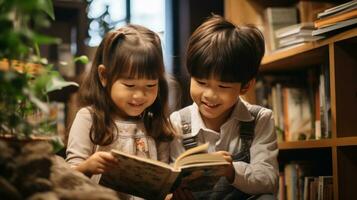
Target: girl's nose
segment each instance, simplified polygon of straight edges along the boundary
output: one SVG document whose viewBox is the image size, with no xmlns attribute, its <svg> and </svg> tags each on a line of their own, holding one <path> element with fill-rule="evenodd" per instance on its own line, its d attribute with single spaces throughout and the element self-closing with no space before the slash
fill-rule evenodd
<svg viewBox="0 0 357 200">
<path fill-rule="evenodd" d="M 139 89 L 135 91 L 134 90 L 133 97 L 134 98 L 141 98 L 145 96 L 145 92 L 143 90 Z"/>
</svg>

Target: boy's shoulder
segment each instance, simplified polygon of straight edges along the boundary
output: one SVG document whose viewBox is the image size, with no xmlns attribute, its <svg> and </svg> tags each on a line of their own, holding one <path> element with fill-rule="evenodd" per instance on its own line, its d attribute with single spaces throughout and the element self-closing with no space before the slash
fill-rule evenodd
<svg viewBox="0 0 357 200">
<path fill-rule="evenodd" d="M 271 116 L 272 114 L 272 110 L 270 109 L 259 105 L 251 104 L 249 102 L 242 100 L 241 101 L 242 103 L 253 117 L 257 119 L 255 120 L 258 120 L 263 117 L 267 116 Z"/>
</svg>

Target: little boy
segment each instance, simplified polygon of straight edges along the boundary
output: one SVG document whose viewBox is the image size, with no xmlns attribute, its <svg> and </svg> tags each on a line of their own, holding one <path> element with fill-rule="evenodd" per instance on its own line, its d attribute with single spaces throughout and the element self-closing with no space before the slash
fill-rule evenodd
<svg viewBox="0 0 357 200">
<path fill-rule="evenodd" d="M 277 159 L 278 151 L 273 119 L 271 110 L 257 106 L 250 105 L 238 96 L 246 93 L 253 86 L 264 51 L 264 39 L 260 31 L 254 27 L 248 26 L 236 26 L 219 16 L 215 15 L 198 27 L 189 39 L 186 62 L 188 71 L 191 77 L 190 92 L 194 104 L 173 113 L 170 117 L 173 124 L 178 131 L 179 135 L 170 145 L 170 158 L 173 162 L 179 155 L 189 148 L 208 142 L 209 146 L 209 152 L 217 152 L 224 155 L 226 159 L 232 163 L 227 171 L 225 179 L 219 183 L 224 187 L 214 187 L 221 189 L 192 194 L 179 188 L 174 194 L 174 199 L 185 199 L 193 197 L 197 199 L 239 199 L 254 198 L 260 194 L 275 194 L 278 183 L 278 166 Z"/>
</svg>

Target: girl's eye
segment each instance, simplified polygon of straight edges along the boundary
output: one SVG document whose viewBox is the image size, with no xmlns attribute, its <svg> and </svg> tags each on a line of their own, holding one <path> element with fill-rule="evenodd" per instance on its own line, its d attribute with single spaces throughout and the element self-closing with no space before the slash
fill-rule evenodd
<svg viewBox="0 0 357 200">
<path fill-rule="evenodd" d="M 123 85 L 130 88 L 136 86 L 133 84 L 129 84 L 123 83 Z"/>
<path fill-rule="evenodd" d="M 196 80 L 197 83 L 201 85 L 205 85 L 206 83 L 204 81 Z"/>
<path fill-rule="evenodd" d="M 158 84 L 148 84 L 147 87 L 150 88 L 154 87 Z"/>
</svg>

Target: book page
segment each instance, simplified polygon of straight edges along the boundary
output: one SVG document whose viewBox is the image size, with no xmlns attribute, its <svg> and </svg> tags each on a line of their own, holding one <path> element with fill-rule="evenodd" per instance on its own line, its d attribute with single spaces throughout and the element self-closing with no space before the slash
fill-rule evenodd
<svg viewBox="0 0 357 200">
<path fill-rule="evenodd" d="M 203 153 L 201 154 L 197 154 L 189 155 L 180 159 L 176 163 L 177 166 L 182 168 L 186 166 L 186 167 L 191 165 L 200 164 L 207 163 L 205 164 L 214 163 L 218 163 L 220 164 L 225 163 L 229 164 L 228 163 L 221 154 Z"/>
<path fill-rule="evenodd" d="M 191 149 L 185 152 L 180 156 L 178 158 L 175 163 L 175 167 L 181 170 L 180 181 L 193 192 L 203 191 L 207 190 L 211 190 L 218 181 L 222 178 L 224 178 L 227 168 L 230 163 L 224 159 L 223 155 L 214 153 L 207 153 L 208 143 L 207 143 Z"/>
<path fill-rule="evenodd" d="M 176 179 L 179 173 L 178 171 L 173 169 L 170 165 L 157 161 L 139 157 L 132 155 L 123 153 L 118 151 L 112 150 L 112 154 L 118 159 L 119 165 L 107 174 L 103 174 L 100 183 L 105 186 L 109 187 L 118 191 L 130 194 L 148 199 L 163 199 L 170 190 L 172 185 Z"/>
<path fill-rule="evenodd" d="M 203 153 L 207 153 L 207 151 L 209 143 L 205 143 L 205 144 L 200 145 L 196 147 L 190 149 L 181 154 L 176 160 L 174 164 L 174 168 L 176 169 L 180 166 L 176 163 L 179 163 L 182 158 L 183 160 L 183 158 L 193 154 Z"/>
</svg>

